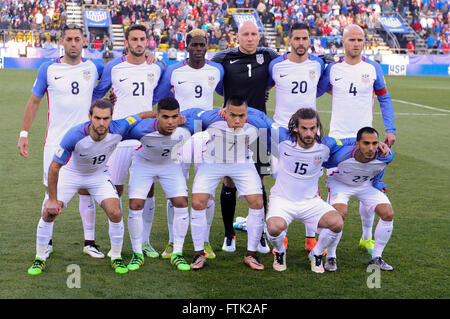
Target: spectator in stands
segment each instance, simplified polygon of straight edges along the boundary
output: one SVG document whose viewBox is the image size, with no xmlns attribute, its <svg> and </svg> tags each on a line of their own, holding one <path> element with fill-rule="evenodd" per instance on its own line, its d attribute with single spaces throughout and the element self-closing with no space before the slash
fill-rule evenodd
<svg viewBox="0 0 450 319">
<path fill-rule="evenodd" d="M 415 46 L 413 42 L 414 41 L 409 41 L 406 47 L 407 49 L 407 53 L 410 54 L 415 54 Z"/>
<path fill-rule="evenodd" d="M 43 46 L 44 49 L 53 49 L 54 47 L 53 43 L 51 41 L 50 37 L 47 37 L 45 42 Z"/>
</svg>

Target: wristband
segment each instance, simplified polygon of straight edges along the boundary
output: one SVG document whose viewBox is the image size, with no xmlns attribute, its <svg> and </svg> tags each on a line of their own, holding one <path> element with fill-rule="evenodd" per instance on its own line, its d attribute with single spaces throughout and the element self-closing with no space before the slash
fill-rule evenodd
<svg viewBox="0 0 450 319">
<path fill-rule="evenodd" d="M 28 138 L 28 131 L 22 130 L 19 135 L 20 138 Z"/>
</svg>

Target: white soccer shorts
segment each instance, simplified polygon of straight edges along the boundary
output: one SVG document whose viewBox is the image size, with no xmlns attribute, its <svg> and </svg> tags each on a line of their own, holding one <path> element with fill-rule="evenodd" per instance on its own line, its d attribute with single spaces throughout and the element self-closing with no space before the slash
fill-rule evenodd
<svg viewBox="0 0 450 319">
<path fill-rule="evenodd" d="M 59 175 L 57 190 L 57 196 L 58 200 L 64 203 L 64 207 L 67 207 L 67 205 L 79 189 L 87 189 L 89 193 L 100 205 L 106 199 L 115 198 L 119 198 L 116 190 L 107 171 L 102 171 L 87 175 L 82 175 L 76 172 L 66 169 L 62 166 Z"/>
<path fill-rule="evenodd" d="M 111 180 L 114 185 L 124 185 L 127 179 L 130 166 L 135 153 L 138 146 L 132 145 L 130 146 L 118 146 L 111 155 L 107 165 L 109 172 L 111 176 Z"/>
<path fill-rule="evenodd" d="M 192 193 L 200 193 L 209 194 L 214 197 L 215 191 L 220 181 L 227 176 L 232 179 L 238 191 L 238 198 L 243 200 L 245 195 L 262 194 L 262 186 L 260 178 L 253 163 L 231 163 L 227 164 L 215 163 L 203 163 L 198 166 L 192 188 Z"/>
<path fill-rule="evenodd" d="M 382 204 L 391 204 L 387 196 L 382 192 L 370 185 L 356 187 L 348 185 L 338 181 L 334 178 L 330 176 L 327 177 L 328 197 L 328 203 L 332 205 L 337 204 L 348 204 L 348 202 L 351 197 L 355 197 L 365 206 L 370 210 L 373 211 L 377 205 Z"/>
<path fill-rule="evenodd" d="M 307 228 L 317 232 L 319 222 L 323 215 L 331 211 L 336 211 L 331 205 L 327 203 L 318 196 L 312 199 L 301 201 L 293 201 L 277 196 L 272 195 L 269 197 L 268 212 L 266 217 L 266 221 L 273 217 L 279 217 L 284 219 L 288 226 L 294 220 L 298 220 L 304 223 Z"/>
<path fill-rule="evenodd" d="M 158 181 L 162 187 L 168 199 L 176 197 L 184 197 L 188 196 L 188 189 L 181 165 L 178 163 L 173 163 L 162 165 L 155 165 L 145 159 L 138 156 L 135 156 L 131 165 L 130 169 L 129 190 L 128 188 L 129 198 L 146 199 L 151 187 L 155 181 Z"/>
</svg>

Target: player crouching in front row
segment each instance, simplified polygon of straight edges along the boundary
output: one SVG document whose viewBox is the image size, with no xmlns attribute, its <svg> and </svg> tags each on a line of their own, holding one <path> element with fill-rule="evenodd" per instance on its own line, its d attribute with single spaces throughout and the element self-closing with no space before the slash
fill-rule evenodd
<svg viewBox="0 0 450 319">
<path fill-rule="evenodd" d="M 340 140 L 323 136 L 322 127 L 319 116 L 316 111 L 310 108 L 301 108 L 291 117 L 288 128 L 279 127 L 279 141 L 271 140 L 278 144 L 278 148 L 272 148 L 274 154 L 279 157 L 280 169 L 275 184 L 271 190 L 267 220 L 269 239 L 273 245 L 275 253 L 273 267 L 277 271 L 286 271 L 286 251 L 283 244 L 287 228 L 294 219 L 298 219 L 320 234 L 318 242 L 308 256 L 312 272 L 322 273 L 326 270 L 331 271 L 337 271 L 335 251 L 342 235 L 345 214 L 342 214 L 340 207 L 332 206 L 321 199 L 317 192 L 319 179 L 322 174 L 322 166 L 329 167 L 338 167 L 346 150 L 358 148 L 360 143 L 351 138 Z M 381 149 L 380 154 L 385 155 L 391 153 L 385 144 L 379 143 L 376 135 L 376 143 L 372 143 L 371 151 L 367 154 L 367 163 L 376 159 L 379 163 L 377 148 Z M 387 236 L 382 236 L 384 244 L 379 250 L 380 255 L 369 263 L 379 265 L 382 270 L 390 270 L 381 258 L 381 252 L 385 245 Z M 380 165 L 370 165 L 372 174 L 366 180 L 373 177 L 381 171 Z M 382 219 L 388 221 L 392 216 L 386 208 L 379 212 Z M 322 254 L 328 248 L 327 261 L 324 268 L 322 262 Z M 387 155 L 384 162 L 390 161 Z M 331 194 L 332 199 L 336 197 Z M 370 183 L 369 187 L 373 188 Z"/>
<path fill-rule="evenodd" d="M 111 265 L 115 272 L 122 274 L 128 272 L 121 256 L 124 232 L 124 225 L 118 195 L 105 168 L 106 163 L 119 142 L 127 138 L 131 129 L 142 119 L 150 116 L 152 112 L 144 112 L 120 120 L 112 121 L 112 114 L 113 106 L 109 101 L 102 99 L 93 101 L 89 111 L 89 121 L 71 128 L 63 138 L 55 154 L 49 170 L 48 187 L 49 198 L 45 206 L 37 228 L 36 243 L 36 257 L 32 265 L 28 270 L 29 275 L 41 274 L 46 265 L 45 251 L 50 238 L 52 237 L 54 220 L 61 214 L 62 207 L 67 207 L 68 203 L 79 189 L 87 189 L 105 211 L 109 220 L 109 233 L 111 244 Z"/>
</svg>

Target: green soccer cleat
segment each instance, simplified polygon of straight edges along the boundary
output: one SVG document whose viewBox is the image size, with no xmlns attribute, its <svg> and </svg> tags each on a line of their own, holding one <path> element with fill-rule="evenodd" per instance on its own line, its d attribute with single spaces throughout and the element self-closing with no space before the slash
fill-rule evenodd
<svg viewBox="0 0 450 319">
<path fill-rule="evenodd" d="M 171 258 L 173 250 L 173 243 L 169 242 L 166 247 L 164 251 L 161 254 L 161 256 L 164 260 L 165 259 Z"/>
<path fill-rule="evenodd" d="M 111 261 L 111 265 L 115 272 L 119 274 L 125 274 L 128 272 L 128 268 L 126 267 L 124 262 L 122 258 L 118 258 Z"/>
<path fill-rule="evenodd" d="M 133 270 L 138 270 L 144 263 L 144 258 L 143 254 L 139 253 L 133 253 L 133 255 L 131 259 L 129 264 L 127 266 L 128 270 L 135 271 Z"/>
<path fill-rule="evenodd" d="M 37 275 L 42 273 L 43 269 L 45 269 L 46 265 L 46 261 L 36 257 L 32 265 L 28 270 L 28 274 L 33 275 Z"/>
<path fill-rule="evenodd" d="M 205 257 L 208 259 L 215 259 L 216 257 L 216 255 L 213 250 L 210 243 L 209 242 L 205 242 L 204 245 L 204 249 Z"/>
<path fill-rule="evenodd" d="M 184 257 L 183 257 L 181 253 L 175 253 L 177 254 L 172 254 L 171 259 L 171 264 L 176 266 L 178 270 L 184 271 L 188 271 L 192 268 L 190 266 L 186 261 Z"/>
<path fill-rule="evenodd" d="M 375 241 L 371 239 L 364 240 L 360 239 L 359 246 L 360 247 L 367 250 L 368 253 L 371 254 L 373 253 L 374 245 L 374 243 Z"/>
<path fill-rule="evenodd" d="M 159 257 L 159 253 L 149 244 L 151 243 L 145 242 L 142 246 L 143 254 L 147 256 L 148 257 L 153 258 L 157 258 Z"/>
</svg>

